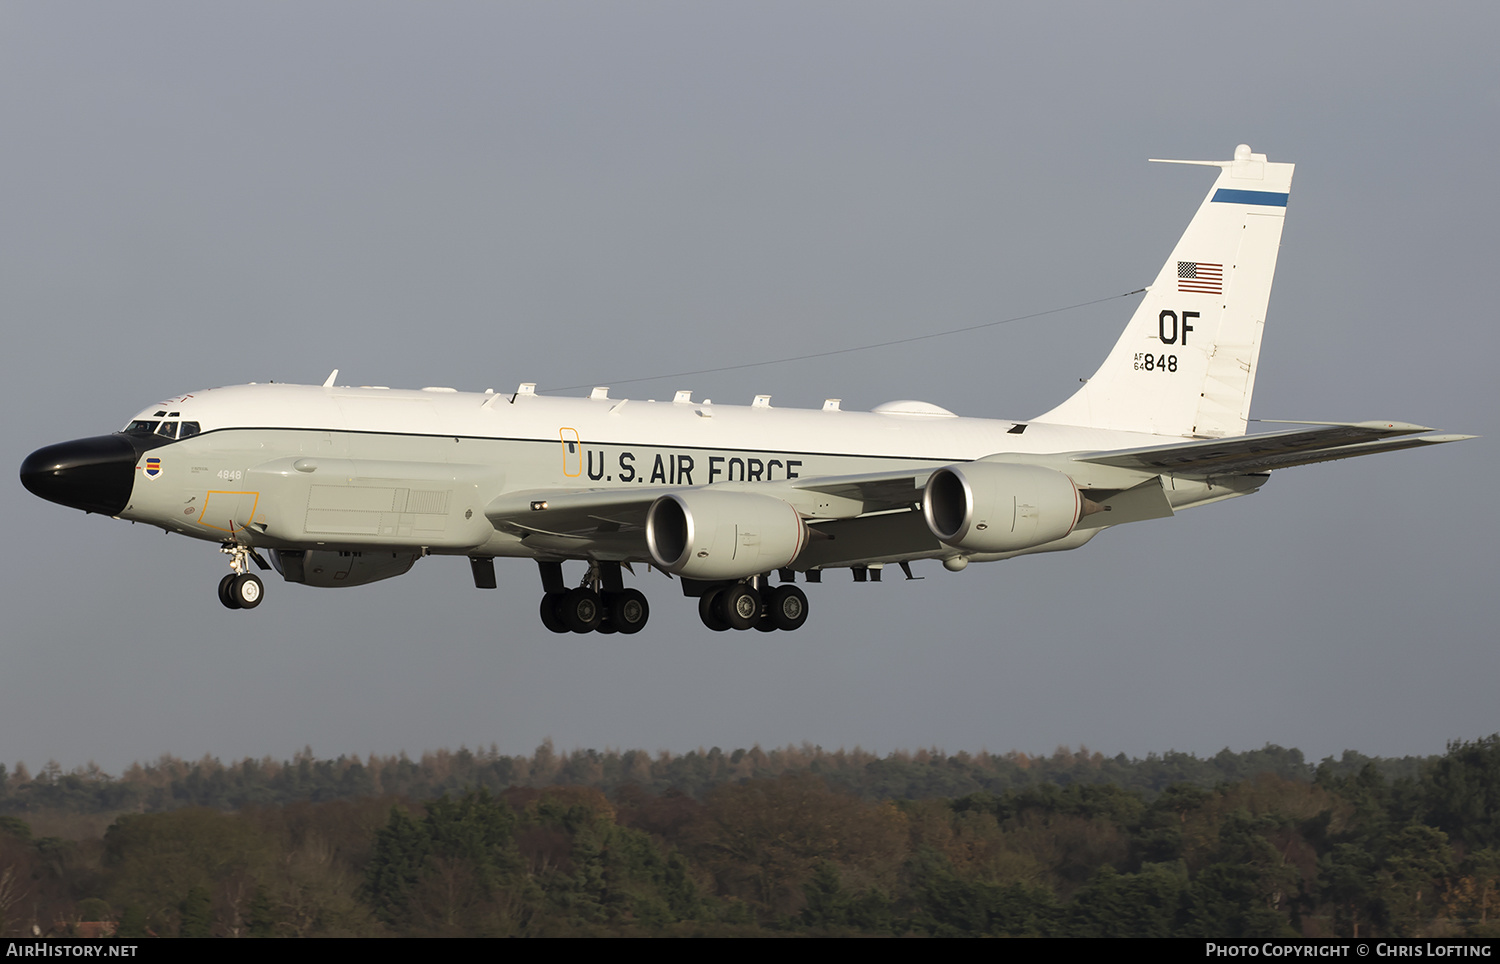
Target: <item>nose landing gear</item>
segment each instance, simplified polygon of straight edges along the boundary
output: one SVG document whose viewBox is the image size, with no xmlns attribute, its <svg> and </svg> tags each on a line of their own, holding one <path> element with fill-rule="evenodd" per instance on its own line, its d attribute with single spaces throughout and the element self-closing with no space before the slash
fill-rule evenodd
<svg viewBox="0 0 1500 964">
<path fill-rule="evenodd" d="M 252 609 L 258 606 L 264 597 L 264 587 L 260 578 L 249 571 L 249 560 L 253 558 L 259 563 L 264 563 L 249 547 L 233 543 L 226 543 L 220 551 L 229 555 L 232 572 L 222 578 L 218 587 L 218 598 L 227 609 Z"/>
<path fill-rule="evenodd" d="M 249 573 L 229 573 L 224 576 L 219 585 L 218 593 L 221 603 L 228 609 L 252 609 L 259 605 L 264 595 L 263 583 L 256 575 Z"/>
</svg>

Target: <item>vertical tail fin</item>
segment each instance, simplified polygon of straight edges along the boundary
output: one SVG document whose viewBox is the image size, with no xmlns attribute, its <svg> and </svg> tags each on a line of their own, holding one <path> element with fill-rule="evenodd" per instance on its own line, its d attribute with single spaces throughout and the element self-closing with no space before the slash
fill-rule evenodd
<svg viewBox="0 0 1500 964">
<path fill-rule="evenodd" d="M 1035 421 L 1187 437 L 1218 437 L 1244 434 L 1294 164 L 1271 162 L 1240 144 L 1232 161 L 1165 161 L 1219 167 L 1220 175 L 1102 366 L 1076 394 Z"/>
</svg>

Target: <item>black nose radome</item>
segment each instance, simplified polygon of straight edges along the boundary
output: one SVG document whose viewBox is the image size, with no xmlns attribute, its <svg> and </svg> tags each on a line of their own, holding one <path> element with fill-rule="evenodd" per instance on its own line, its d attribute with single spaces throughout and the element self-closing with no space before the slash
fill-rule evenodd
<svg viewBox="0 0 1500 964">
<path fill-rule="evenodd" d="M 139 455 L 135 446 L 125 436 L 118 434 L 81 439 L 47 446 L 32 453 L 22 463 L 19 475 L 24 486 L 36 496 L 70 507 L 111 516 L 118 515 L 128 504 L 134 482 L 134 469 Z"/>
</svg>

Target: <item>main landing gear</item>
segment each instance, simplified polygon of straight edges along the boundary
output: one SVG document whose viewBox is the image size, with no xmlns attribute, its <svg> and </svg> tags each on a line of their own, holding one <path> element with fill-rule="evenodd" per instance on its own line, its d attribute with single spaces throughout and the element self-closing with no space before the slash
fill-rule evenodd
<svg viewBox="0 0 1500 964">
<path fill-rule="evenodd" d="M 252 609 L 259 605 L 264 595 L 264 587 L 260 578 L 249 571 L 249 560 L 255 557 L 257 562 L 261 562 L 248 547 L 227 542 L 220 550 L 231 557 L 230 564 L 233 571 L 222 578 L 218 587 L 219 600 L 228 609 Z"/>
<path fill-rule="evenodd" d="M 561 562 L 538 562 L 545 593 L 540 604 L 540 618 L 545 627 L 555 633 L 636 633 L 645 627 L 649 617 L 649 605 L 642 592 L 622 587 L 620 562 L 593 562 L 579 586 L 569 589 L 563 580 Z M 794 631 L 807 622 L 808 600 L 804 592 L 790 581 L 795 577 L 791 570 L 781 570 L 782 583 L 772 588 L 768 573 L 736 583 L 711 585 L 684 580 L 684 593 L 699 597 L 699 616 L 705 626 L 714 631 L 755 629 L 763 632 Z"/>
<path fill-rule="evenodd" d="M 592 563 L 581 585 L 569 591 L 562 582 L 561 563 L 539 562 L 545 592 L 539 608 L 543 626 L 555 633 L 587 633 L 591 632 L 633 634 L 643 630 L 649 618 L 649 605 L 645 596 L 637 590 L 623 588 L 620 563 Z"/>
<path fill-rule="evenodd" d="M 757 577 L 751 581 L 710 590 L 699 597 L 699 615 L 705 626 L 714 631 L 757 629 L 764 632 L 796 630 L 804 624 L 808 615 L 808 601 L 805 593 L 795 585 L 784 583 L 773 588 L 766 584 L 766 577 Z"/>
</svg>

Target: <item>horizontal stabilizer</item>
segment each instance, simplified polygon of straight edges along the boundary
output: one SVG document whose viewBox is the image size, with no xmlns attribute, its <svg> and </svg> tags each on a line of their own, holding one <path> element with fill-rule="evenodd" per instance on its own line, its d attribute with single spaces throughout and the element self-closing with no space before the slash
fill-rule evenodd
<svg viewBox="0 0 1500 964">
<path fill-rule="evenodd" d="M 1348 424 L 1323 424 L 1316 427 L 1220 439 L 1193 441 L 1082 456 L 1076 460 L 1187 477 L 1205 477 L 1262 473 L 1275 469 L 1473 438 L 1466 435 L 1419 436 L 1431 429 L 1407 423 L 1372 421 Z"/>
</svg>

